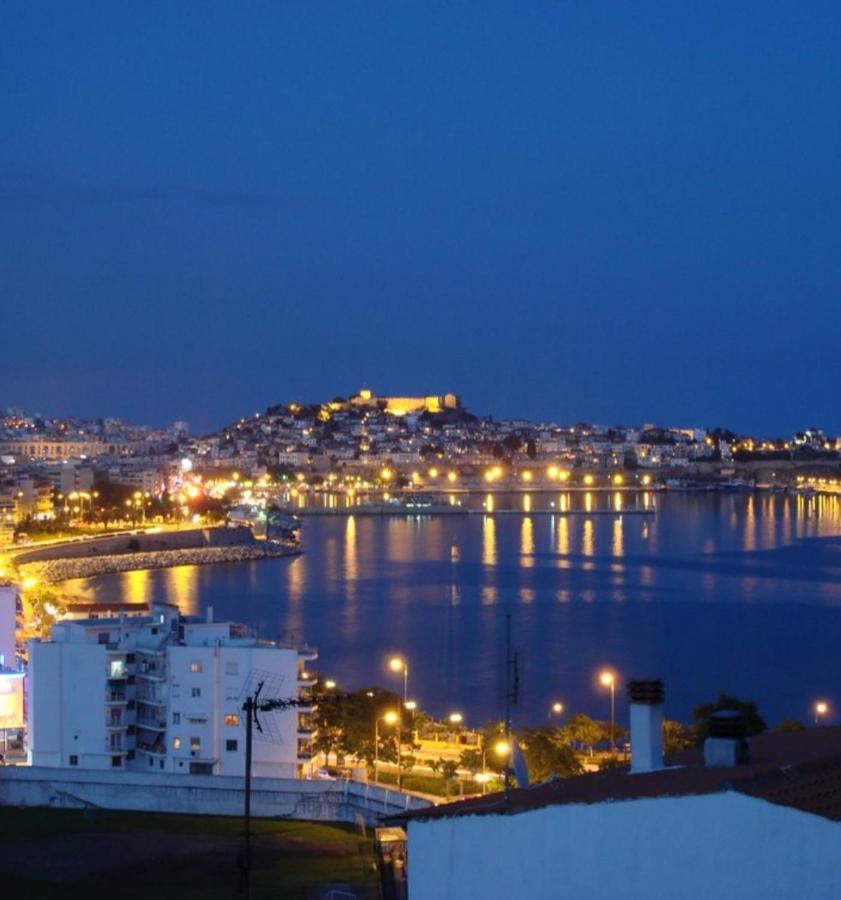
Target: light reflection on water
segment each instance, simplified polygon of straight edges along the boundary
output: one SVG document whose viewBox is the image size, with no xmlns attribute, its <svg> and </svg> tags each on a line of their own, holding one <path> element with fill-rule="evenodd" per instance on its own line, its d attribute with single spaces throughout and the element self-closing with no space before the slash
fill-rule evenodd
<svg viewBox="0 0 841 900">
<path fill-rule="evenodd" d="M 548 515 L 550 501 L 560 511 L 565 495 L 532 494 L 530 514 L 396 518 L 363 516 L 307 518 L 302 531 L 306 553 L 298 559 L 129 573 L 73 583 L 74 592 L 105 600 L 169 599 L 194 614 L 213 604 L 217 616 L 253 623 L 265 637 L 305 640 L 321 648 L 319 668 L 347 686 L 389 682 L 382 667 L 384 654 L 399 647 L 411 659 L 412 694 L 436 712 L 463 708 L 472 722 L 497 715 L 501 709 L 504 623 L 508 613 L 522 663 L 522 721 L 544 721 L 546 702 L 560 696 L 569 710 L 604 714 L 592 674 L 600 663 L 610 663 L 624 676 L 657 674 L 667 681 L 667 714 L 679 718 L 720 690 L 755 698 L 772 721 L 788 716 L 806 717 L 814 696 L 829 696 L 839 686 L 835 707 L 841 706 L 841 662 L 835 649 L 841 629 L 841 537 L 839 500 L 769 495 L 657 495 L 658 515 L 652 519 L 632 514 L 644 502 L 634 494 L 622 493 L 622 514 L 597 514 L 617 502 L 615 496 L 589 492 L 567 500 L 582 515 Z M 523 496 L 508 499 L 493 497 L 496 509 L 522 509 Z"/>
</svg>

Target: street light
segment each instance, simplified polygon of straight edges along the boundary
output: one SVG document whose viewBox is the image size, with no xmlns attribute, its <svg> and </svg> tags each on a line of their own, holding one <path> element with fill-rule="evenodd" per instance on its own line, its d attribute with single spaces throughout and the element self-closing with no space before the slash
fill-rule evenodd
<svg viewBox="0 0 841 900">
<path fill-rule="evenodd" d="M 389 661 L 389 667 L 392 672 L 397 673 L 402 672 L 403 676 L 403 703 L 399 708 L 399 717 L 397 741 L 398 749 L 398 773 L 397 782 L 398 790 L 402 789 L 402 718 L 403 708 L 408 700 L 408 664 L 404 657 L 398 656 L 394 656 Z"/>
<path fill-rule="evenodd" d="M 382 716 L 375 717 L 375 757 L 374 761 L 375 775 L 375 784 L 378 783 L 378 757 L 379 735 L 378 726 L 381 719 L 388 725 L 394 725 L 398 720 L 398 715 L 393 709 L 385 712 Z M 398 773 L 399 771 L 399 734 L 398 736 Z"/>
<path fill-rule="evenodd" d="M 615 750 L 615 674 L 606 670 L 600 674 L 599 679 L 602 686 L 610 688 L 611 700 L 611 717 L 610 740 L 610 745 L 611 755 Z"/>
<path fill-rule="evenodd" d="M 815 724 L 817 727 L 820 723 L 821 718 L 827 715 L 829 711 L 828 703 L 824 701 L 817 701 L 814 706 Z"/>
<path fill-rule="evenodd" d="M 458 712 L 454 712 L 449 715 L 448 719 L 450 723 L 454 725 L 460 725 L 463 721 L 463 715 Z"/>
<path fill-rule="evenodd" d="M 553 715 L 557 715 L 559 716 L 563 713 L 564 709 L 563 703 L 557 701 L 552 703 L 548 715 L 548 719 L 551 721 Z"/>
</svg>

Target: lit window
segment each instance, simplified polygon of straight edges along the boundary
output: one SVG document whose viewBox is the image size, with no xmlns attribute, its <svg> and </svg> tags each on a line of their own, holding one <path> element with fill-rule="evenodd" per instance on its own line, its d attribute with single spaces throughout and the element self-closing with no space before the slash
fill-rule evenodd
<svg viewBox="0 0 841 900">
<path fill-rule="evenodd" d="M 200 751 L 201 747 L 201 741 L 200 737 L 196 736 L 190 736 L 190 748 L 191 752 L 196 752 Z"/>
<path fill-rule="evenodd" d="M 172 747 L 175 751 L 176 750 L 180 749 L 181 745 L 181 738 L 177 737 L 174 737 L 172 743 Z"/>
<path fill-rule="evenodd" d="M 112 660 L 110 663 L 110 676 L 113 678 L 123 677 L 125 673 L 125 664 L 123 660 Z"/>
<path fill-rule="evenodd" d="M 193 661 L 190 665 L 190 672 L 197 673 L 202 672 L 203 667 L 201 662 Z"/>
<path fill-rule="evenodd" d="M 235 714 L 229 714 L 225 716 L 225 726 L 239 726 L 239 716 Z"/>
</svg>

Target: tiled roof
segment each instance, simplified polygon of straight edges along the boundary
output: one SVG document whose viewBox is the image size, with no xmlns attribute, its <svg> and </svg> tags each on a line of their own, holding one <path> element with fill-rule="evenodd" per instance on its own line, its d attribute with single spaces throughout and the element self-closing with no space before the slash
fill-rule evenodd
<svg viewBox="0 0 841 900">
<path fill-rule="evenodd" d="M 416 820 L 487 814 L 510 815 L 554 805 L 585 804 L 662 797 L 706 794 L 732 790 L 841 822 L 841 726 L 758 736 L 750 740 L 751 762 L 730 768 L 705 768 L 701 749 L 690 751 L 675 758 L 671 767 L 654 772 L 631 775 L 625 766 L 513 790 L 506 795 L 500 792 L 392 817 L 388 820 L 394 824 Z"/>
</svg>

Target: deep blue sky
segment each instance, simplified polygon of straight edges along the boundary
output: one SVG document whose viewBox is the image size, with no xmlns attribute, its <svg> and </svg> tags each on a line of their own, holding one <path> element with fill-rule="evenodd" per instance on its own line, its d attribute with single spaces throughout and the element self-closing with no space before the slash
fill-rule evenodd
<svg viewBox="0 0 841 900">
<path fill-rule="evenodd" d="M 0 8 L 0 281 L 2 336 L 0 403 L 55 414 L 113 414 L 154 423 L 185 417 L 200 430 L 285 399 L 323 399 L 367 384 L 382 392 L 458 391 L 477 412 L 575 420 L 719 424 L 777 434 L 811 422 L 840 433 L 841 139 L 841 10 L 836 3 L 363 2 L 181 3 L 7 2 Z"/>
</svg>

